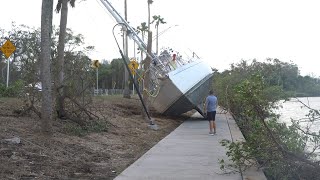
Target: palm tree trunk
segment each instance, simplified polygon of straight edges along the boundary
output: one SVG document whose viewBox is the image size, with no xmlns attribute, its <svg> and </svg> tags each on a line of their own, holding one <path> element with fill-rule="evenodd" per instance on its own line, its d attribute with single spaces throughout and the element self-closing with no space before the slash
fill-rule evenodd
<svg viewBox="0 0 320 180">
<path fill-rule="evenodd" d="M 144 89 L 149 90 L 150 88 L 150 74 L 149 67 L 150 69 L 151 60 L 150 56 L 146 56 L 144 67 L 145 73 L 144 84 Z M 152 32 L 150 31 L 149 30 L 148 35 L 147 51 L 150 55 L 151 54 L 152 48 Z M 147 92 L 145 91 L 143 91 L 143 100 L 145 104 L 147 110 L 149 113 L 149 104 L 150 104 L 149 100 L 149 96 Z M 143 112 L 144 118 L 147 118 L 147 114 L 145 112 L 143 108 Z"/>
<path fill-rule="evenodd" d="M 58 118 L 64 118 L 65 116 L 64 101 L 65 97 L 64 86 L 64 51 L 65 45 L 66 29 L 67 25 L 68 9 L 68 0 L 62 0 L 61 12 L 60 23 L 59 42 L 57 52 L 58 52 L 57 61 L 58 71 L 57 76 L 57 105 Z"/>
<path fill-rule="evenodd" d="M 42 86 L 42 95 L 41 118 L 41 127 L 43 133 L 50 133 L 52 130 L 51 124 L 53 107 L 52 104 L 52 83 L 51 78 L 52 80 L 51 73 L 51 39 L 52 27 L 53 5 L 53 0 L 42 0 L 41 21 L 41 50 L 40 57 L 41 65 L 40 63 L 41 68 L 40 75 Z"/>
<path fill-rule="evenodd" d="M 140 49 L 141 57 L 140 63 L 141 62 L 144 60 L 143 57 L 143 53 L 142 49 Z M 144 32 L 141 33 L 142 37 L 142 41 L 144 42 L 144 34 L 145 36 Z"/>
<path fill-rule="evenodd" d="M 151 2 L 148 0 L 148 33 L 150 30 L 150 21 L 151 23 L 150 18 L 150 6 Z"/>
<path fill-rule="evenodd" d="M 156 28 L 156 55 L 158 55 L 158 25 Z"/>
<path fill-rule="evenodd" d="M 126 98 L 130 98 L 129 83 L 129 73 L 126 69 L 126 65 L 124 65 L 124 90 L 123 97 Z M 123 42 L 124 49 L 124 53 L 125 57 L 128 57 L 128 40 L 127 33 L 128 32 L 124 31 L 124 44 Z M 127 22 L 127 0 L 125 0 L 125 19 Z"/>
</svg>

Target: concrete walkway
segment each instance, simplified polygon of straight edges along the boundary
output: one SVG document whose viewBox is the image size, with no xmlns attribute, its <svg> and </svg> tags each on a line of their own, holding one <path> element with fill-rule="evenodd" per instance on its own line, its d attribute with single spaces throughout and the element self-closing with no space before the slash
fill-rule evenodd
<svg viewBox="0 0 320 180">
<path fill-rule="evenodd" d="M 200 114 L 196 113 L 190 120 L 186 121 L 147 152 L 139 159 L 117 176 L 114 180 L 198 180 L 239 180 L 243 179 L 250 180 L 266 180 L 264 174 L 256 169 L 247 171 L 242 175 L 239 173 L 226 174 L 221 171 L 219 161 L 221 159 L 228 160 L 225 147 L 220 145 L 220 140 L 227 139 L 231 141 L 243 140 L 243 137 L 234 120 L 229 114 L 218 113 L 216 119 L 217 131 L 217 135 L 213 136 L 209 135 L 208 121 L 201 118 Z"/>
</svg>

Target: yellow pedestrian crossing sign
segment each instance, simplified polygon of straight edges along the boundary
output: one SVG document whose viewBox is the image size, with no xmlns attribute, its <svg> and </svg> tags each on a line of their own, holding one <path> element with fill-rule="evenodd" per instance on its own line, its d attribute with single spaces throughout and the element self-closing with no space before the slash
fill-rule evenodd
<svg viewBox="0 0 320 180">
<path fill-rule="evenodd" d="M 128 66 L 130 69 L 132 74 L 135 75 L 136 73 L 136 71 L 134 70 L 138 69 L 139 65 L 137 61 L 133 60 L 131 60 L 128 65 Z"/>
<path fill-rule="evenodd" d="M 6 58 L 9 58 L 12 53 L 16 50 L 16 48 L 13 43 L 9 40 L 7 40 L 4 44 L 4 45 L 0 47 L 1 52 L 2 51 Z"/>
<path fill-rule="evenodd" d="M 138 69 L 139 65 L 139 63 L 135 60 L 131 60 L 129 64 L 129 68 L 130 67 L 133 69 Z"/>
<path fill-rule="evenodd" d="M 92 63 L 92 67 L 95 68 L 99 68 L 100 66 L 99 60 L 93 60 Z"/>
</svg>

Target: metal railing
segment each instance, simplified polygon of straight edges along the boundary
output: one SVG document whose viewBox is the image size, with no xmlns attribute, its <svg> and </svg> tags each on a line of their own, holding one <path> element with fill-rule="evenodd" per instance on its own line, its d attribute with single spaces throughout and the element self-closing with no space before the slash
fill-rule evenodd
<svg viewBox="0 0 320 180">
<path fill-rule="evenodd" d="M 124 89 L 94 89 L 93 92 L 94 96 L 98 96 L 111 95 L 122 95 L 124 91 Z M 130 92 L 131 95 L 133 93 L 131 89 Z"/>
</svg>

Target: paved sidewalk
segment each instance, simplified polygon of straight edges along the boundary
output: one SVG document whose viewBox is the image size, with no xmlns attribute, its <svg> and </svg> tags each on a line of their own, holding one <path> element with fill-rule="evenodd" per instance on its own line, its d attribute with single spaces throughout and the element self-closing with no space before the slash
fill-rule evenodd
<svg viewBox="0 0 320 180">
<path fill-rule="evenodd" d="M 220 169 L 219 160 L 222 159 L 227 160 L 226 151 L 225 147 L 222 147 L 219 142 L 223 139 L 234 140 L 232 141 L 243 140 L 243 137 L 235 122 L 229 114 L 222 114 L 218 113 L 216 119 L 217 131 L 217 135 L 213 136 L 209 135 L 208 121 L 201 119 L 200 114 L 196 113 L 190 120 L 186 121 L 147 152 L 139 159 L 117 176 L 114 180 L 198 180 L 239 180 L 243 179 L 250 180 L 266 180 L 264 173 L 253 170 L 245 172 L 242 177 L 239 173 L 233 174 L 224 174 Z"/>
</svg>

